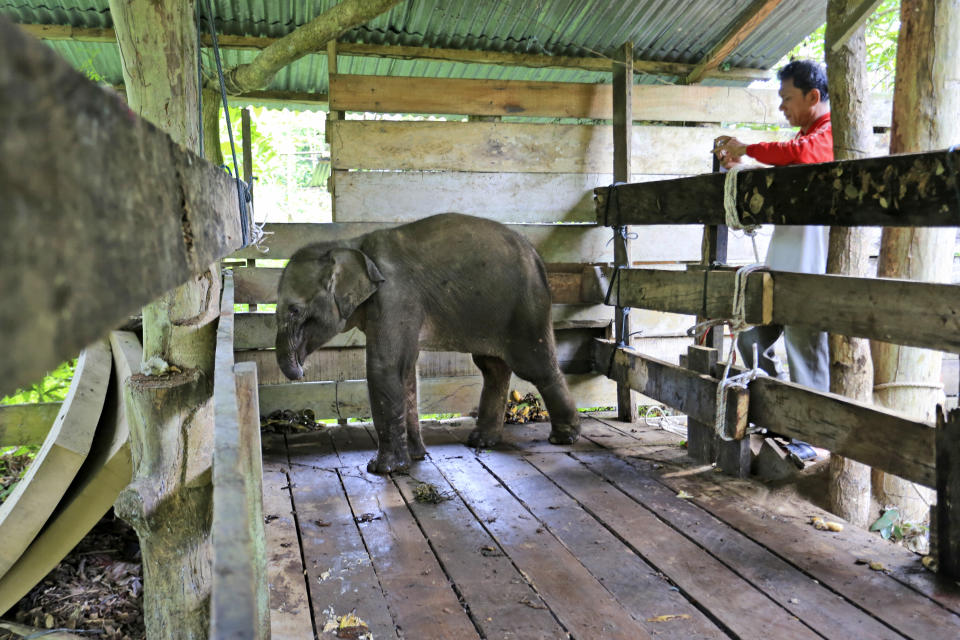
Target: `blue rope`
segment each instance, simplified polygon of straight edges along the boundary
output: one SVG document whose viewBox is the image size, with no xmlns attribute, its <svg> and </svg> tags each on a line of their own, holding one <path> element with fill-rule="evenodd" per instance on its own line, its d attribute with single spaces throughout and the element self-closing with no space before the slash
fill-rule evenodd
<svg viewBox="0 0 960 640">
<path fill-rule="evenodd" d="M 205 0 L 205 7 L 212 40 L 214 53 L 219 79 L 220 90 L 227 130 L 230 143 L 234 166 L 237 171 L 236 181 L 240 212 L 240 221 L 244 248 L 250 244 L 250 232 L 248 227 L 245 189 L 239 175 L 239 167 L 229 114 L 226 90 L 213 15 L 211 0 Z"/>
</svg>

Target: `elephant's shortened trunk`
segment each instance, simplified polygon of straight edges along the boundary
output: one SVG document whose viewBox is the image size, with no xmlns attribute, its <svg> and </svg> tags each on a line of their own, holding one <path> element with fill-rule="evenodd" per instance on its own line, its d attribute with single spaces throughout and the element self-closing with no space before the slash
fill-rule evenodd
<svg viewBox="0 0 960 640">
<path fill-rule="evenodd" d="M 276 354 L 277 362 L 281 370 L 288 379 L 295 380 L 302 379 L 304 374 L 303 370 L 302 361 L 297 347 L 290 338 L 282 332 L 277 335 L 276 348 Z"/>
</svg>

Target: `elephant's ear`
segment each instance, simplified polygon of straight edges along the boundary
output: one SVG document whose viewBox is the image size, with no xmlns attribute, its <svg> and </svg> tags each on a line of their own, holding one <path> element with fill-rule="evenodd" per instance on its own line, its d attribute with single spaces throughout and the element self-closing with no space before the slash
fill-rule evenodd
<svg viewBox="0 0 960 640">
<path fill-rule="evenodd" d="M 378 268 L 368 256 L 359 250 L 349 249 L 335 249 L 330 252 L 330 257 L 334 260 L 335 266 L 333 280 L 333 291 L 336 303 L 341 316 L 344 320 L 350 317 L 359 305 L 369 298 L 385 279 Z"/>
</svg>

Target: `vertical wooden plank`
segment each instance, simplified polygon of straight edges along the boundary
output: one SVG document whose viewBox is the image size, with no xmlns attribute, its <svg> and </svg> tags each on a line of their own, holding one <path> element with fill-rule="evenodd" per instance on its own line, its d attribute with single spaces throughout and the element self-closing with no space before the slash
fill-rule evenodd
<svg viewBox="0 0 960 640">
<path fill-rule="evenodd" d="M 421 463 L 409 477 L 394 476 L 393 480 L 403 495 L 447 574 L 468 606 L 476 624 L 486 638 L 566 638 L 566 631 L 541 601 L 536 591 L 505 555 L 495 552 L 497 544 L 433 465 Z M 449 495 L 450 499 L 436 504 L 419 502 L 416 498 L 416 487 L 420 482 L 433 484 L 441 492 Z M 432 440 L 429 445 L 433 457 L 434 444 Z M 462 455 L 465 449 L 456 447 Z"/>
<path fill-rule="evenodd" d="M 770 551 L 704 511 L 688 500 L 677 498 L 676 493 L 660 483 L 650 474 L 651 464 L 637 461 L 634 465 L 623 459 L 603 454 L 577 453 L 574 457 L 674 528 L 713 556 L 777 604 L 825 638 L 870 638 L 874 640 L 903 640 L 900 635 L 857 607 L 846 601 Z M 729 590 L 733 585 L 724 581 L 724 589 Z"/>
<path fill-rule="evenodd" d="M 631 173 L 630 160 L 632 156 L 632 119 L 633 55 L 633 46 L 630 41 L 621 46 L 618 59 L 613 62 L 613 135 L 614 158 L 613 177 L 614 182 L 629 182 Z M 634 422 L 638 419 L 637 396 L 625 383 L 618 382 L 617 389 L 618 413 L 619 419 L 626 422 Z M 629 240 L 626 236 L 626 228 L 624 227 L 614 234 L 614 259 L 617 266 L 627 269 L 630 265 Z M 617 344 L 629 344 L 630 328 L 629 316 L 623 313 L 623 308 L 618 306 L 615 312 L 615 335 Z"/>
<path fill-rule="evenodd" d="M 955 409 L 944 415 L 943 409 L 938 407 L 937 416 L 936 449 L 936 474 L 937 480 L 936 531 L 939 572 L 954 580 L 960 578 L 960 409 Z"/>
<path fill-rule="evenodd" d="M 267 575 L 269 598 L 271 636 L 278 640 L 314 637 L 309 600 L 290 494 L 288 477 L 279 465 L 269 464 L 265 469 L 263 480 L 263 502 L 267 556 Z"/>
<path fill-rule="evenodd" d="M 263 463 L 261 455 L 261 442 L 257 376 L 256 364 L 250 363 L 239 363 L 234 365 L 239 413 L 238 425 L 241 441 L 242 466 L 247 518 L 250 533 L 253 569 L 252 575 L 256 609 L 255 613 L 256 637 L 270 638 L 269 597 L 267 588 L 266 567 L 266 549 L 262 494 Z"/>
<path fill-rule="evenodd" d="M 334 38 L 327 43 L 327 64 L 329 93 L 328 99 L 332 105 L 332 99 L 334 82 L 332 81 L 333 77 L 337 75 L 337 42 Z M 332 126 L 336 121 L 343 119 L 344 112 L 332 109 L 328 109 L 327 119 L 325 125 L 325 133 L 328 143 L 331 147 L 331 167 L 335 166 L 333 155 L 335 148 L 330 139 L 330 133 Z M 332 217 L 333 222 L 337 221 L 337 199 L 335 196 L 336 185 L 335 180 L 335 172 L 331 170 L 327 183 L 327 189 L 331 197 Z"/>
<path fill-rule="evenodd" d="M 365 544 L 381 584 L 396 625 L 401 629 L 405 638 L 438 638 L 479 639 L 479 634 L 404 501 L 390 477 L 371 474 L 351 468 L 341 470 L 341 478 Z"/>
<path fill-rule="evenodd" d="M 558 540 L 517 500 L 484 469 L 475 457 L 466 456 L 462 459 L 445 459 L 432 461 L 497 541 L 500 547 L 536 588 L 543 600 L 574 638 L 602 638 L 610 640 L 637 640 L 653 638 L 639 622 L 628 613 L 612 594 L 596 580 L 569 549 Z"/>
<path fill-rule="evenodd" d="M 689 418 L 687 425 L 688 432 L 687 445 L 689 456 L 699 463 L 710 464 L 715 461 L 717 453 L 717 439 L 714 426 Z M 689 347 L 686 360 L 686 367 L 699 373 L 710 374 L 718 358 L 718 351 L 713 348 L 693 345 Z"/>
<path fill-rule="evenodd" d="M 509 488 L 578 559 L 637 620 L 657 640 L 722 639 L 729 637 L 690 602 L 653 566 L 622 542 L 619 531 L 613 532 L 600 522 L 538 469 L 538 462 L 570 459 L 563 453 L 536 454 L 522 459 L 515 455 L 492 452 L 480 458 L 481 463 Z M 650 620 L 666 612 L 676 616 L 668 625 Z M 589 476 L 589 480 L 596 483 L 605 482 L 597 476 Z M 608 452 L 592 454 L 616 458 Z"/>
<path fill-rule="evenodd" d="M 328 622 L 353 611 L 365 623 L 376 638 L 396 637 L 396 629 L 382 589 L 367 552 L 352 510 L 336 470 L 312 468 L 294 462 L 290 470 L 291 487 L 303 549 L 304 571 L 309 587 L 311 603 L 318 630 L 322 630 Z M 324 438 L 316 443 L 322 447 L 329 446 L 329 438 Z"/>
</svg>

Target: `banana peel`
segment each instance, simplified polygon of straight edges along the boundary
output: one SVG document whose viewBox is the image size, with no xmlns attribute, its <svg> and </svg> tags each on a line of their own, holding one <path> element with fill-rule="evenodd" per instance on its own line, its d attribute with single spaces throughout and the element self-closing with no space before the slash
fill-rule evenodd
<svg viewBox="0 0 960 640">
<path fill-rule="evenodd" d="M 507 404 L 505 416 L 505 422 L 511 424 L 523 424 L 529 422 L 540 422 L 549 421 L 549 415 L 547 411 L 542 408 L 540 399 L 531 393 L 522 396 L 517 390 L 512 390 L 509 395 L 509 400 Z"/>
<path fill-rule="evenodd" d="M 842 532 L 844 528 L 842 523 L 827 521 L 819 516 L 811 516 L 810 523 L 816 530 L 826 530 L 834 532 Z"/>
</svg>

